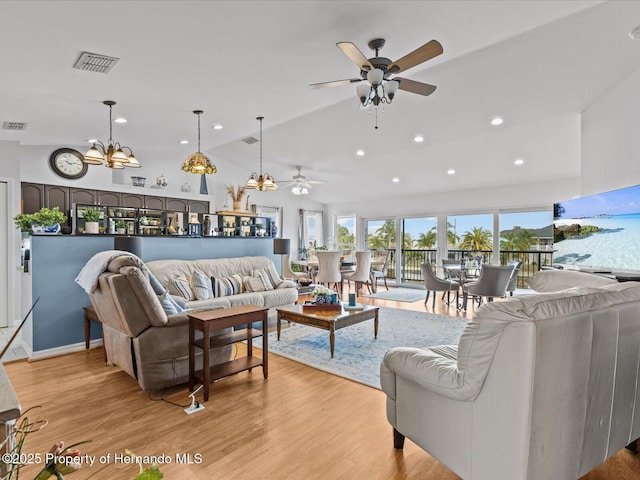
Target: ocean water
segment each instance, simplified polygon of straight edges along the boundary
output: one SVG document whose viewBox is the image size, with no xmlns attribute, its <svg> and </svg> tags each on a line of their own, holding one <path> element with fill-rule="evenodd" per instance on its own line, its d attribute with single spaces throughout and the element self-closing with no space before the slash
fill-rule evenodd
<svg viewBox="0 0 640 480">
<path fill-rule="evenodd" d="M 606 229 L 602 232 L 592 234 L 585 238 L 562 240 L 564 241 L 554 243 L 554 263 L 571 264 L 618 269 L 640 270 L 640 213 L 604 217 L 596 217 L 576 219 L 561 219 L 553 222 L 557 225 L 566 225 L 570 224 L 591 225 Z"/>
</svg>

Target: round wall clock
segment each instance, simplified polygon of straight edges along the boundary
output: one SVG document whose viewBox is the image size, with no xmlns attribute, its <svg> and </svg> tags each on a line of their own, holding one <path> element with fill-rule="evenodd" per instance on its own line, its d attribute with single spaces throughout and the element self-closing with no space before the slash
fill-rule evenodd
<svg viewBox="0 0 640 480">
<path fill-rule="evenodd" d="M 68 179 L 78 179 L 84 176 L 88 170 L 88 164 L 84 163 L 82 154 L 74 149 L 68 148 L 61 148 L 54 151 L 51 155 L 49 161 L 51 167 L 54 173 L 61 177 Z"/>
</svg>

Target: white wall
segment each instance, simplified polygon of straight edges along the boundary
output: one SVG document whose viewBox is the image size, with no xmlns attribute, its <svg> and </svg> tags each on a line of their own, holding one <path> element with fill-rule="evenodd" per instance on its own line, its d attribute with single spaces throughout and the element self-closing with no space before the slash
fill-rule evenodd
<svg viewBox="0 0 640 480">
<path fill-rule="evenodd" d="M 582 194 L 587 195 L 640 184 L 640 87 L 640 70 L 605 95 L 597 102 L 585 110 L 582 117 Z"/>
</svg>

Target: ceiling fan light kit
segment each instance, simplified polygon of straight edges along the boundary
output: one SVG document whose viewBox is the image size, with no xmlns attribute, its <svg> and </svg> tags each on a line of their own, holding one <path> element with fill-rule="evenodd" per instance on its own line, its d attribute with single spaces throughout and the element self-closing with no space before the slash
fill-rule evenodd
<svg viewBox="0 0 640 480">
<path fill-rule="evenodd" d="M 294 195 L 306 195 L 310 193 L 310 189 L 313 188 L 313 184 L 322 184 L 326 182 L 319 180 L 309 180 L 306 176 L 301 173 L 302 166 L 296 166 L 297 174 L 292 177 L 292 181 L 284 184 L 284 187 L 292 186 L 291 193 Z"/>
<path fill-rule="evenodd" d="M 261 116 L 256 118 L 260 123 L 260 137 L 259 141 L 260 145 L 260 166 L 259 175 L 255 172 L 252 173 L 246 183 L 245 187 L 248 189 L 255 189 L 259 191 L 278 190 L 278 186 L 272 176 L 267 173 L 263 174 L 262 165 L 262 148 L 263 144 L 262 137 L 262 121 L 265 118 Z"/>
<path fill-rule="evenodd" d="M 398 89 L 425 96 L 430 95 L 436 90 L 435 86 L 399 77 L 390 78 L 390 76 L 401 72 L 433 58 L 443 53 L 442 45 L 433 39 L 405 56 L 394 62 L 387 58 L 379 56 L 379 51 L 385 44 L 385 39 L 372 39 L 367 45 L 376 52 L 374 57 L 367 59 L 357 47 L 352 42 L 337 42 L 337 47 L 355 63 L 360 70 L 360 78 L 356 78 L 313 84 L 309 86 L 314 89 L 356 83 L 366 80 L 369 84 L 361 84 L 357 86 L 356 93 L 363 107 L 373 106 L 377 108 L 380 103 L 391 104 Z"/>
<path fill-rule="evenodd" d="M 106 145 L 99 140 L 95 140 L 91 148 L 84 156 L 83 162 L 90 165 L 104 165 L 108 168 L 117 169 L 124 169 L 124 167 L 139 168 L 141 166 L 130 147 L 120 145 L 120 143 L 114 141 L 112 137 L 112 108 L 116 101 L 106 100 L 102 102 L 109 107 L 109 139 Z M 128 150 L 128 154 L 123 150 Z"/>
<path fill-rule="evenodd" d="M 208 158 L 200 150 L 200 115 L 204 112 L 201 110 L 196 110 L 192 112 L 198 116 L 198 148 L 197 152 L 190 155 L 183 161 L 181 168 L 185 172 L 204 175 L 209 174 L 215 174 L 217 170 L 216 166 L 212 164 Z"/>
</svg>

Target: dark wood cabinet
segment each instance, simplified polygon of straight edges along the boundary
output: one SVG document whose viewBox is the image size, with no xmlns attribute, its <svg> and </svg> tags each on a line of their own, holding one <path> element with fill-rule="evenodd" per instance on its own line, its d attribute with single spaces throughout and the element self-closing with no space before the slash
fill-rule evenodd
<svg viewBox="0 0 640 480">
<path fill-rule="evenodd" d="M 153 196 L 145 196 L 145 208 L 152 209 L 160 210 L 164 210 L 166 206 L 165 197 Z"/>
<path fill-rule="evenodd" d="M 34 213 L 40 210 L 45 205 L 44 200 L 44 185 L 24 182 L 21 185 L 22 207 L 22 213 Z"/>
<path fill-rule="evenodd" d="M 68 225 L 72 225 L 71 218 L 75 215 L 71 210 L 75 204 L 142 209 L 150 209 L 162 211 L 204 214 L 209 213 L 209 201 L 183 199 L 179 198 L 170 198 L 154 195 L 145 195 L 141 193 L 130 193 L 106 191 L 55 185 L 49 185 L 26 182 L 21 182 L 22 213 L 34 213 L 45 207 L 52 208 L 56 206 L 69 217 Z"/>
<path fill-rule="evenodd" d="M 134 208 L 145 208 L 144 195 L 139 194 L 123 193 L 122 196 L 121 206 L 125 207 Z"/>
<path fill-rule="evenodd" d="M 67 221 L 64 225 L 70 225 L 71 223 L 70 219 L 71 215 L 70 211 L 71 207 L 70 200 L 70 192 L 69 187 L 66 187 L 54 185 L 44 185 L 44 204 L 46 207 L 51 209 L 56 207 L 67 216 Z"/>
<path fill-rule="evenodd" d="M 188 211 L 192 213 L 209 213 L 209 201 L 189 200 L 188 203 Z"/>
<path fill-rule="evenodd" d="M 185 199 L 173 198 L 166 198 L 166 209 L 168 210 L 182 212 L 187 212 L 189 207 L 189 201 Z"/>
<path fill-rule="evenodd" d="M 96 191 L 97 197 L 97 202 L 99 205 L 114 206 L 121 206 L 121 192 L 100 191 Z"/>
<path fill-rule="evenodd" d="M 80 204 L 97 205 L 97 194 L 96 190 L 74 188 L 70 188 L 70 204 Z"/>
</svg>

